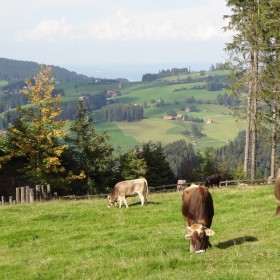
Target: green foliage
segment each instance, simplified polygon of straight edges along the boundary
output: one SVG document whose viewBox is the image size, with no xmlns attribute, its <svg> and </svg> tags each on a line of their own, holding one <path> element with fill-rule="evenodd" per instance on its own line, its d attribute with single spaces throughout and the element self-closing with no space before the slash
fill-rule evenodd
<svg viewBox="0 0 280 280">
<path fill-rule="evenodd" d="M 155 143 L 149 142 L 142 145 L 142 150 L 139 154 L 140 158 L 144 159 L 147 166 L 146 176 L 145 176 L 150 186 L 161 186 L 161 185 L 174 183 L 174 175 L 165 157 L 164 151 L 160 143 Z"/>
<path fill-rule="evenodd" d="M 145 177 L 146 173 L 147 167 L 145 160 L 143 158 L 139 158 L 139 153 L 141 153 L 138 148 L 130 150 L 126 153 L 120 155 L 119 162 L 119 172 L 121 176 L 124 180 L 128 180 L 137 178 L 141 177 Z"/>
<path fill-rule="evenodd" d="M 0 80 L 5 80 L 10 82 L 19 80 L 23 80 L 27 78 L 31 78 L 37 75 L 40 71 L 40 64 L 33 62 L 14 60 L 12 59 L 0 58 Z M 65 69 L 60 67 L 52 66 L 53 70 L 53 74 L 56 80 L 62 82 L 79 82 L 90 81 L 90 78 L 83 75 L 79 75 L 72 71 L 69 71 Z"/>
<path fill-rule="evenodd" d="M 184 238 L 186 232 L 185 223 L 180 210 L 182 192 L 159 194 L 149 194 L 148 207 L 139 207 L 139 198 L 128 198 L 129 209 L 107 208 L 105 199 L 70 201 L 59 200 L 28 205 L 16 205 L 0 207 L 1 222 L 0 227 L 0 251 L 6 253 L 0 255 L 0 280 L 59 279 L 75 280 L 80 279 L 150 279 L 206 279 L 210 280 L 225 279 L 253 279 L 257 280 L 270 279 L 278 279 L 279 261 L 277 257 L 279 253 L 279 218 L 274 216 L 276 204 L 271 186 L 262 186 L 253 187 L 212 189 L 211 193 L 214 201 L 215 213 L 211 227 L 216 233 L 209 239 L 213 247 L 202 254 L 193 254 L 188 251 L 188 242 Z"/>
<path fill-rule="evenodd" d="M 73 133 L 73 137 L 67 138 L 67 142 L 71 145 L 67 153 L 73 158 L 75 163 L 70 165 L 80 172 L 86 173 L 82 182 L 86 187 L 86 191 L 89 193 L 94 193 L 99 192 L 105 189 L 110 179 L 110 172 L 113 162 L 113 149 L 111 145 L 107 143 L 109 138 L 106 132 L 99 134 L 96 133 L 93 123 L 89 118 L 87 109 L 82 101 L 79 101 L 78 106 L 78 111 L 76 120 L 72 123 L 71 130 Z"/>
<path fill-rule="evenodd" d="M 193 144 L 187 144 L 185 140 L 180 140 L 169 144 L 164 147 L 164 153 L 166 157 L 166 161 L 168 162 L 171 169 L 174 175 L 178 179 L 184 179 L 190 182 L 197 180 L 197 176 L 194 171 L 198 169 L 199 160 L 193 148 Z"/>
<path fill-rule="evenodd" d="M 99 110 L 94 112 L 94 120 L 98 122 L 123 121 L 134 121 L 143 119 L 143 112 L 144 114 L 143 108 L 141 105 L 133 104 L 127 104 L 129 105 L 121 104 L 112 104 L 104 107 Z"/>
</svg>

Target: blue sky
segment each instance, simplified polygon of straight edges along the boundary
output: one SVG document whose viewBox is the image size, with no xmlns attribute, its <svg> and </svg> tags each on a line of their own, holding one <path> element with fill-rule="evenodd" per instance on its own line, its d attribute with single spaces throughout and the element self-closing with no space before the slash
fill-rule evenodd
<svg viewBox="0 0 280 280">
<path fill-rule="evenodd" d="M 223 15 L 228 14 L 225 0 L 173 0 L 167 1 L 157 0 L 40 0 L 0 0 L 0 44 L 1 48 L 0 57 L 29 61 L 64 67 L 76 66 L 145 64 L 178 63 L 208 62 L 213 63 L 222 62 L 226 59 L 225 44 L 231 40 L 230 34 L 225 33 L 221 28 L 227 24 L 223 21 Z"/>
</svg>

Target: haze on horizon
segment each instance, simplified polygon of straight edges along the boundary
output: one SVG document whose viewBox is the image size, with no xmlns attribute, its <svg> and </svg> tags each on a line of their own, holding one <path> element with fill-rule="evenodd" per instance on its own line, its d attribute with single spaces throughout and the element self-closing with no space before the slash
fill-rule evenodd
<svg viewBox="0 0 280 280">
<path fill-rule="evenodd" d="M 174 65 L 173 68 L 183 64 L 187 67 L 193 64 L 213 64 L 225 61 L 225 43 L 230 42 L 230 34 L 224 32 L 223 28 L 226 24 L 222 17 L 229 13 L 224 0 L 199 0 L 195 1 L 177 0 L 170 1 L 130 0 L 82 0 L 78 1 L 70 0 L 37 0 L 13 1 L 0 0 L 1 7 L 0 14 L 0 31 L 1 57 L 5 58 L 42 63 L 62 67 L 88 75 L 90 71 L 101 71 L 97 66 L 107 67 L 137 65 Z M 89 69 L 87 73 L 82 73 L 85 69 Z"/>
</svg>

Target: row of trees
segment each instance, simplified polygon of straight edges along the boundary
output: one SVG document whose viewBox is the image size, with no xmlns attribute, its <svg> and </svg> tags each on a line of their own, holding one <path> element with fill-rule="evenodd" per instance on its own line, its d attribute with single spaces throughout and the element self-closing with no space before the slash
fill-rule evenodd
<svg viewBox="0 0 280 280">
<path fill-rule="evenodd" d="M 269 135 L 268 140 L 271 144 L 271 148 L 270 152 L 271 160 L 270 166 L 271 176 L 274 177 L 275 173 L 275 167 L 277 136 L 277 132 L 279 129 L 279 121 L 280 111 L 279 107 L 280 95 L 279 86 L 280 88 L 280 34 L 279 30 L 280 2 L 277 0 L 247 0 L 243 1 L 235 0 L 227 0 L 227 5 L 231 10 L 231 15 L 225 16 L 229 23 L 224 29 L 234 31 L 233 39 L 231 43 L 227 44 L 227 49 L 230 55 L 230 66 L 233 71 L 231 89 L 240 99 L 243 98 L 247 110 L 239 110 L 246 119 L 246 134 L 245 141 L 244 162 L 243 166 L 244 172 L 254 179 L 256 175 L 257 153 L 257 148 L 258 140 L 262 135 Z"/>
<path fill-rule="evenodd" d="M 112 104 L 104 107 L 99 110 L 94 112 L 93 116 L 95 121 L 105 122 L 116 121 L 131 121 L 140 120 L 144 118 L 144 113 L 143 106 L 135 104 Z"/>
</svg>

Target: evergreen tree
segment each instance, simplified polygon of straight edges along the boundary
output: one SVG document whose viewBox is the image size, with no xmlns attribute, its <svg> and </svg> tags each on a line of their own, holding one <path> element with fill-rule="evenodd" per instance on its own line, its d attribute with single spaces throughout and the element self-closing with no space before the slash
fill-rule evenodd
<svg viewBox="0 0 280 280">
<path fill-rule="evenodd" d="M 141 153 L 140 152 L 139 157 L 144 159 L 147 165 L 146 178 L 150 186 L 161 186 L 161 185 L 174 183 L 175 179 L 174 175 L 166 159 L 161 143 L 155 143 L 149 142 L 145 144 L 144 144 L 142 149 L 143 149 Z"/>
<path fill-rule="evenodd" d="M 96 193 L 104 190 L 107 186 L 110 179 L 110 173 L 113 163 L 113 149 L 111 145 L 107 143 L 109 138 L 106 132 L 99 134 L 95 131 L 92 120 L 90 120 L 87 109 L 84 105 L 83 101 L 79 101 L 78 106 L 78 111 L 76 120 L 73 123 L 71 127 L 72 137 L 67 139 L 71 146 L 70 152 L 76 163 L 75 168 L 85 173 L 85 177 L 82 182 L 84 185 L 88 193 Z"/>
<path fill-rule="evenodd" d="M 119 172 L 124 180 L 136 179 L 137 178 L 141 177 L 145 177 L 146 173 L 147 166 L 145 161 L 143 158 L 139 158 L 139 152 L 140 154 L 139 148 L 135 148 L 121 155 L 120 154 L 119 165 Z"/>
</svg>

